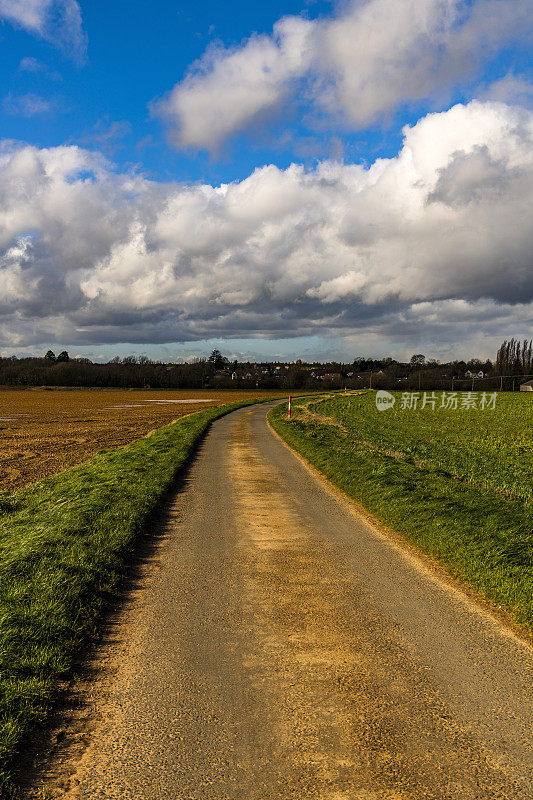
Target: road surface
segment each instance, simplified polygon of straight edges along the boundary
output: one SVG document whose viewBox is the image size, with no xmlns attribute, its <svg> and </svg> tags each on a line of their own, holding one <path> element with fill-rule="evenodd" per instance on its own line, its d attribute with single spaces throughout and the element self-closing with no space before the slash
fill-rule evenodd
<svg viewBox="0 0 533 800">
<path fill-rule="evenodd" d="M 46 767 L 46 786 L 53 796 L 142 800 L 384 800 L 533 798 L 533 650 L 465 596 L 433 575 L 314 475 L 267 427 L 264 405 L 238 411 L 213 424 L 182 487 L 164 509 L 157 549 L 95 662 L 99 678 L 85 689 L 90 715 L 77 735 L 78 747 L 58 753 Z"/>
</svg>

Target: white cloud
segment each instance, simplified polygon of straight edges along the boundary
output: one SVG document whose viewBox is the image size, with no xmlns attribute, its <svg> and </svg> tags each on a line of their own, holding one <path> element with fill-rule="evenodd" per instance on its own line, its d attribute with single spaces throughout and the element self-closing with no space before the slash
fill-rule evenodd
<svg viewBox="0 0 533 800">
<path fill-rule="evenodd" d="M 517 75 L 510 73 L 491 84 L 479 93 L 479 98 L 485 100 L 492 100 L 514 104 L 526 105 L 530 106 L 533 99 L 533 85 L 529 79 L 524 75 Z"/>
<path fill-rule="evenodd" d="M 32 57 L 25 57 L 20 60 L 19 69 L 20 71 L 34 74 L 38 74 L 54 81 L 61 81 L 61 76 L 58 72 L 50 70 L 47 65 Z"/>
<path fill-rule="evenodd" d="M 166 120 L 175 131 L 174 138 L 179 145 L 214 149 L 229 135 L 241 129 L 260 117 L 277 109 L 287 94 L 291 83 L 306 71 L 309 65 L 308 40 L 311 24 L 297 17 L 287 17 L 275 24 L 273 36 L 253 36 L 244 47 L 229 50 L 210 48 L 185 79 L 170 92 L 168 96 L 154 105 L 153 112 Z"/>
<path fill-rule="evenodd" d="M 82 19 L 80 7 L 77 0 L 0 0 L 0 18 L 50 42 L 65 49 L 78 59 L 84 59 L 87 43 L 85 34 L 82 27 Z"/>
<path fill-rule="evenodd" d="M 285 17 L 276 24 L 272 36 L 253 36 L 239 47 L 211 49 L 153 110 L 169 125 L 171 139 L 178 145 L 216 150 L 224 140 L 282 108 L 289 98 L 293 106 L 303 99 L 314 104 L 316 112 L 337 116 L 350 128 L 357 129 L 385 119 L 403 104 L 447 93 L 458 84 L 472 78 L 480 64 L 516 37 L 524 38 L 531 30 L 531 9 L 527 0 L 420 0 L 353 0 L 338 16 L 311 21 L 296 17 Z"/>
<path fill-rule="evenodd" d="M 530 6 L 527 0 L 477 0 L 467 4 L 461 0 L 402 0 L 401 5 L 394 0 L 369 0 L 364 3 L 354 3 L 348 13 L 323 27 L 318 47 L 325 79 L 325 104 L 330 110 L 343 113 L 354 127 L 362 127 L 380 120 L 395 110 L 399 104 L 433 96 L 436 92 L 447 93 L 449 89 L 472 76 L 481 61 L 491 56 L 514 36 L 523 36 L 531 29 Z"/>
<path fill-rule="evenodd" d="M 308 289 L 306 293 L 308 297 L 313 297 L 321 300 L 326 303 L 330 303 L 338 301 L 344 301 L 353 296 L 357 296 L 367 281 L 364 273 L 352 270 L 329 280 L 322 281 L 319 286 Z"/>
<path fill-rule="evenodd" d="M 25 57 L 21 59 L 19 66 L 19 70 L 34 73 L 44 72 L 47 71 L 47 67 L 43 64 L 33 57 Z"/>
<path fill-rule="evenodd" d="M 53 109 L 54 105 L 52 101 L 32 93 L 22 95 L 14 96 L 10 94 L 4 99 L 3 104 L 5 111 L 10 114 L 17 116 L 28 117 L 49 113 Z"/>
<path fill-rule="evenodd" d="M 378 160 L 368 168 L 325 161 L 311 172 L 296 164 L 283 171 L 272 165 L 256 170 L 245 180 L 221 186 L 160 184 L 132 174 L 117 174 L 103 157 L 75 147 L 43 149 L 6 143 L 0 150 L 0 346 L 32 344 L 46 340 L 81 344 L 182 341 L 218 337 L 290 337 L 321 333 L 330 336 L 395 341 L 421 336 L 440 345 L 473 335 L 489 337 L 507 325 L 512 336 L 514 308 L 521 326 L 533 319 L 533 234 L 529 220 L 533 189 L 533 113 L 498 103 L 474 102 L 427 116 L 404 130 L 404 146 L 395 158 Z"/>
</svg>

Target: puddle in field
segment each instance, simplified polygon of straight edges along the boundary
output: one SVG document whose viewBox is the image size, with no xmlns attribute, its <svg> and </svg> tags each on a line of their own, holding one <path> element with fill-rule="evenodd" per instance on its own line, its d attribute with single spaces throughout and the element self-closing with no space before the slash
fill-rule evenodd
<svg viewBox="0 0 533 800">
<path fill-rule="evenodd" d="M 100 411 L 111 410 L 119 410 L 133 408 L 148 407 L 150 406 L 145 405 L 149 403 L 162 405 L 171 404 L 188 404 L 211 403 L 217 402 L 216 400 L 208 399 L 191 399 L 169 400 L 161 400 L 156 399 L 152 400 L 144 400 L 140 403 L 115 405 L 101 408 Z"/>
<path fill-rule="evenodd" d="M 217 402 L 217 400 L 208 398 L 204 398 L 200 399 L 190 398 L 192 399 L 175 399 L 169 400 L 151 399 L 142 401 L 145 403 L 152 403 L 163 404 L 170 403 L 177 404 L 200 403 L 208 403 Z"/>
<path fill-rule="evenodd" d="M 130 404 L 128 405 L 116 405 L 112 406 L 104 407 L 100 409 L 96 409 L 99 411 L 114 410 L 137 408 L 143 407 L 142 404 Z"/>
</svg>

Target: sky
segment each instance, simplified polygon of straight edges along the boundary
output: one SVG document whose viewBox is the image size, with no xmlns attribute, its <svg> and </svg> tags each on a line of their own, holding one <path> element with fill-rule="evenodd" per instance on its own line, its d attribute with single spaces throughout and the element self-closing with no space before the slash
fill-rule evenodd
<svg viewBox="0 0 533 800">
<path fill-rule="evenodd" d="M 414 352 L 440 359 L 494 356 L 503 338 L 533 336 L 532 194 L 533 160 L 532 0 L 355 0 L 341 3 L 276 1 L 267 4 L 117 0 L 0 0 L 0 355 L 41 354 L 50 348 L 97 360 L 137 353 L 171 362 L 209 354 L 215 347 L 231 358 L 350 361 L 360 356 L 408 358 Z"/>
</svg>

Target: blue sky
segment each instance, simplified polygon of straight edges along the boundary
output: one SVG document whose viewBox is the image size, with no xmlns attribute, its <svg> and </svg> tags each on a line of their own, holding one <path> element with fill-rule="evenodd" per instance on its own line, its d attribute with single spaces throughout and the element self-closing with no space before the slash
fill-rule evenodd
<svg viewBox="0 0 533 800">
<path fill-rule="evenodd" d="M 401 357 L 421 348 L 436 357 L 490 355 L 499 337 L 531 333 L 531 266 L 529 258 L 524 195 L 532 92 L 528 3 L 521 0 L 358 0 L 340 5 L 322 2 L 221 3 L 46 0 L 0 0 L 0 137 L 8 157 L 4 185 L 13 190 L 12 165 L 23 164 L 26 200 L 3 193 L 0 221 L 0 263 L 8 288 L 1 312 L 0 353 L 36 352 L 47 344 L 96 357 L 137 352 L 170 359 L 202 354 L 214 345 L 231 355 L 340 358 L 391 353 Z M 516 222 L 511 245 L 501 230 L 489 248 L 492 214 L 501 221 L 508 214 Z M 20 155 L 25 146 L 48 176 L 62 169 L 62 185 L 45 183 Z M 423 184 L 426 212 L 408 230 L 395 214 L 408 221 L 421 205 L 415 193 Z M 443 236 L 442 261 L 431 262 L 431 229 Z M 517 294 L 505 289 L 497 277 L 505 269 L 516 272 Z M 62 198 L 74 191 L 80 214 L 69 221 Z M 115 230 L 96 244 L 90 229 Z M 463 238 L 465 219 L 471 219 L 471 241 Z M 442 285 L 442 270 L 450 270 L 447 285 Z M 384 208 L 389 191 L 393 213 Z M 409 158 L 420 174 L 409 174 Z M 221 196 L 219 184 L 232 184 Z"/>
<path fill-rule="evenodd" d="M 0 111 L 2 136 L 49 147 L 67 142 L 106 150 L 117 164 L 126 168 L 136 165 L 149 175 L 161 180 L 207 181 L 216 183 L 244 178 L 256 166 L 273 160 L 282 167 L 294 159 L 290 148 L 280 148 L 255 141 L 234 141 L 217 159 L 204 152 L 180 152 L 167 144 L 164 127 L 149 114 L 149 103 L 169 90 L 212 42 L 221 42 L 228 46 L 237 44 L 254 32 L 270 32 L 275 21 L 286 14 L 305 14 L 312 18 L 331 11 L 331 3 L 271 2 L 264 4 L 234 2 L 229 6 L 214 2 L 144 2 L 92 0 L 81 5 L 88 42 L 86 58 L 81 62 L 55 46 L 5 22 L 0 26 L 2 51 L 1 91 L 3 97 L 36 94 L 51 102 L 52 110 L 28 117 L 8 111 L 5 102 Z M 19 69 L 23 58 L 36 59 L 41 67 L 37 72 Z M 296 118 L 292 125 L 299 130 Z M 374 137 L 378 146 L 381 136 Z"/>
<path fill-rule="evenodd" d="M 275 22 L 286 15 L 302 15 L 311 19 L 330 16 L 335 5 L 325 2 L 272 2 L 260 4 L 246 2 L 214 3 L 115 0 L 111 3 L 96 0 L 80 4 L 88 41 L 86 55 L 82 61 L 54 45 L 6 22 L 0 26 L 2 67 L 0 83 L 3 99 L 35 94 L 50 103 L 51 108 L 28 118 L 10 107 L 14 104 L 5 101 L 0 109 L 2 136 L 48 147 L 70 143 L 103 150 L 123 169 L 134 165 L 157 180 L 202 181 L 213 183 L 244 179 L 255 167 L 272 161 L 282 168 L 294 161 L 309 163 L 341 153 L 346 160 L 371 162 L 380 156 L 393 156 L 399 149 L 402 125 L 416 122 L 426 111 L 445 108 L 472 95 L 475 89 L 512 73 L 521 75 L 528 72 L 530 47 L 515 42 L 479 67 L 464 86 L 447 87 L 443 98 L 437 97 L 398 109 L 391 118 L 356 132 L 325 122 L 325 127 L 306 125 L 300 113 L 252 136 L 238 135 L 215 156 L 192 148 L 181 152 L 167 143 L 164 127 L 150 115 L 149 103 L 166 92 L 185 75 L 189 67 L 215 42 L 227 47 L 239 45 L 253 33 L 271 33 Z M 21 68 L 23 59 L 36 59 L 36 71 Z"/>
</svg>

